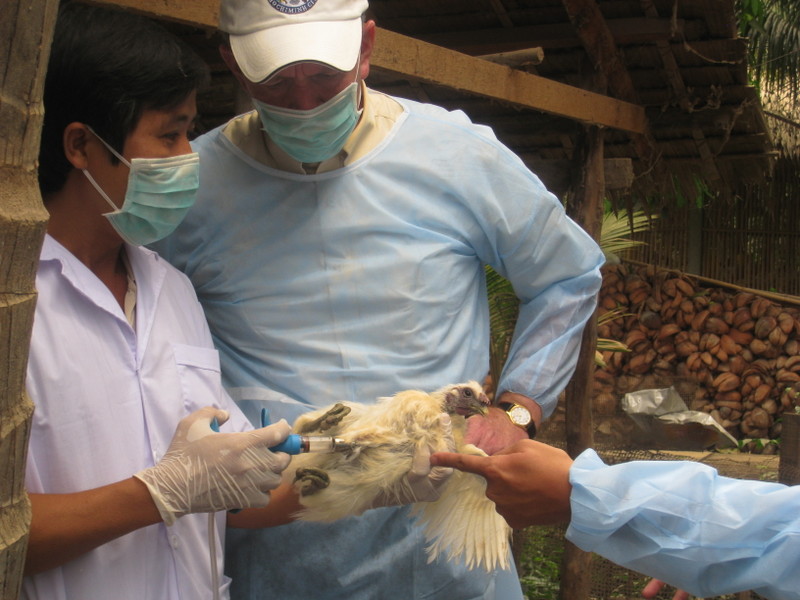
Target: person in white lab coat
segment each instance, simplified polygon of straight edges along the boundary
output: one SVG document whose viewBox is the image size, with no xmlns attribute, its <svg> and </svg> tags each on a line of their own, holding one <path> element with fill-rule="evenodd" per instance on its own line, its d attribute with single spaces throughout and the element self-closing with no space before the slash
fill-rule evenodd
<svg viewBox="0 0 800 600">
<path fill-rule="evenodd" d="M 220 382 L 219 361 L 201 308 L 188 279 L 144 245 L 170 232 L 193 203 L 198 183 L 198 161 L 187 140 L 196 114 L 195 92 L 208 76 L 205 65 L 165 30 L 144 18 L 74 2 L 61 6 L 46 79 L 45 112 L 39 171 L 41 193 L 50 217 L 35 281 L 38 290 L 26 382 L 34 407 L 25 481 L 33 510 L 21 596 L 26 600 L 227 598 L 229 582 L 221 571 L 226 518 L 246 523 L 256 509 L 229 516 L 226 509 L 266 506 L 290 457 L 267 450 L 287 437 L 289 428 L 285 421 L 256 431 L 224 391 Z M 220 433 L 210 430 L 214 418 L 223 423 Z"/>
</svg>

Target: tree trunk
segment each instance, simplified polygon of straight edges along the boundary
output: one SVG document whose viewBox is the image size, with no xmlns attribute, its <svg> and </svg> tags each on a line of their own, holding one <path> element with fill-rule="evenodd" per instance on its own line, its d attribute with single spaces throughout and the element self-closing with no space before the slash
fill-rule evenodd
<svg viewBox="0 0 800 600">
<path fill-rule="evenodd" d="M 0 499 L 0 599 L 13 599 L 19 596 L 30 522 L 30 505 L 24 487 L 25 464 L 33 405 L 25 393 L 25 375 L 36 296 L 35 275 L 48 215 L 42 206 L 36 171 L 43 112 L 42 97 L 44 79 L 58 6 L 58 0 L 0 0 L 0 37 L 5 48 L 0 54 L 0 197 Z"/>
</svg>

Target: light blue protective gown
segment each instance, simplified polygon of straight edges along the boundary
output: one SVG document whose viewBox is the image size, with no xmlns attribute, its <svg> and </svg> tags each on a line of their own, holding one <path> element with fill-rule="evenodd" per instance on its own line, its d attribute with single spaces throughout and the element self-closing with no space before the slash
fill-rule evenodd
<svg viewBox="0 0 800 600">
<path fill-rule="evenodd" d="M 499 389 L 519 392 L 537 400 L 549 415 L 574 368 L 583 325 L 594 309 L 603 257 L 598 247 L 515 155 L 497 141 L 489 129 L 472 124 L 464 114 L 401 100 L 406 109 L 387 138 L 365 157 L 336 171 L 303 176 L 269 168 L 247 156 L 216 129 L 194 142 L 201 159 L 201 192 L 196 205 L 174 236 L 157 248 L 190 277 L 203 305 L 222 358 L 223 377 L 230 393 L 254 421 L 264 405 L 275 419 L 286 417 L 290 422 L 302 412 L 339 401 L 369 402 L 407 388 L 433 390 L 447 383 L 483 378 L 488 370 L 489 327 L 484 264 L 489 264 L 510 279 L 522 301 L 519 324 Z M 420 530 L 409 522 L 404 509 L 381 509 L 331 525 L 297 523 L 261 532 L 230 531 L 227 560 L 234 598 L 395 599 L 425 598 L 446 600 L 522 598 L 514 569 L 488 574 L 443 560 L 428 566 Z"/>
<path fill-rule="evenodd" d="M 578 457 L 570 471 L 572 519 L 566 537 L 582 549 L 597 553 L 620 565 L 663 580 L 698 597 L 709 597 L 749 590 L 774 600 L 800 600 L 800 486 L 790 487 L 775 483 L 720 477 L 715 469 L 699 463 L 663 461 L 638 461 L 606 467 L 593 450 L 587 450 Z"/>
</svg>

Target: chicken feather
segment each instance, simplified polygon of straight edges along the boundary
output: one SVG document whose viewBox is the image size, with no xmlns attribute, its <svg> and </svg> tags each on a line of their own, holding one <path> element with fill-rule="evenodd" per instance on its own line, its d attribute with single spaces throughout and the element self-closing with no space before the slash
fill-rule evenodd
<svg viewBox="0 0 800 600">
<path fill-rule="evenodd" d="M 411 467 L 415 451 L 422 444 L 436 449 L 445 435 L 441 418 L 441 412 L 450 413 L 455 449 L 460 452 L 485 455 L 480 449 L 464 442 L 467 416 L 484 412 L 489 402 L 478 382 L 469 382 L 445 386 L 432 393 L 416 390 L 406 390 L 386 398 L 381 398 L 373 405 L 347 402 L 302 415 L 294 424 L 294 432 L 306 435 L 331 435 L 353 444 L 353 452 L 329 454 L 311 453 L 296 456 L 284 475 L 298 490 L 302 507 L 296 517 L 301 520 L 327 522 L 358 514 L 374 506 L 379 498 L 408 498 L 412 492 L 407 487 L 406 476 Z M 438 501 L 413 503 L 411 514 L 421 523 L 427 542 L 428 561 L 432 562 L 440 556 L 463 560 L 469 568 L 480 567 L 485 569 L 508 568 L 511 529 L 485 495 L 486 483 L 482 477 L 456 470 L 443 486 Z"/>
</svg>

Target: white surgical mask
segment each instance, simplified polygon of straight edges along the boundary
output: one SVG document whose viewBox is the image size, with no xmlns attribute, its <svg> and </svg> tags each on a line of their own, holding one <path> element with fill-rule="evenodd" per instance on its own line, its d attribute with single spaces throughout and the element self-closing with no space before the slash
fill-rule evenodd
<svg viewBox="0 0 800 600">
<path fill-rule="evenodd" d="M 115 205 L 87 170 L 83 170 L 84 174 L 102 197 L 110 204 L 115 211 L 103 214 L 122 238 L 129 243 L 136 245 L 145 245 L 162 239 L 175 230 L 194 203 L 199 185 L 199 154 L 193 153 L 165 158 L 134 158 L 129 162 L 92 131 L 95 136 L 121 161 L 130 169 L 124 203 L 120 209 Z"/>
<path fill-rule="evenodd" d="M 359 83 L 355 81 L 323 104 L 311 110 L 299 110 L 283 108 L 267 104 L 254 98 L 253 102 L 259 114 L 263 127 L 271 139 L 290 156 L 303 163 L 317 163 L 329 158 L 339 152 L 356 126 L 362 111 L 358 107 Z"/>
</svg>

